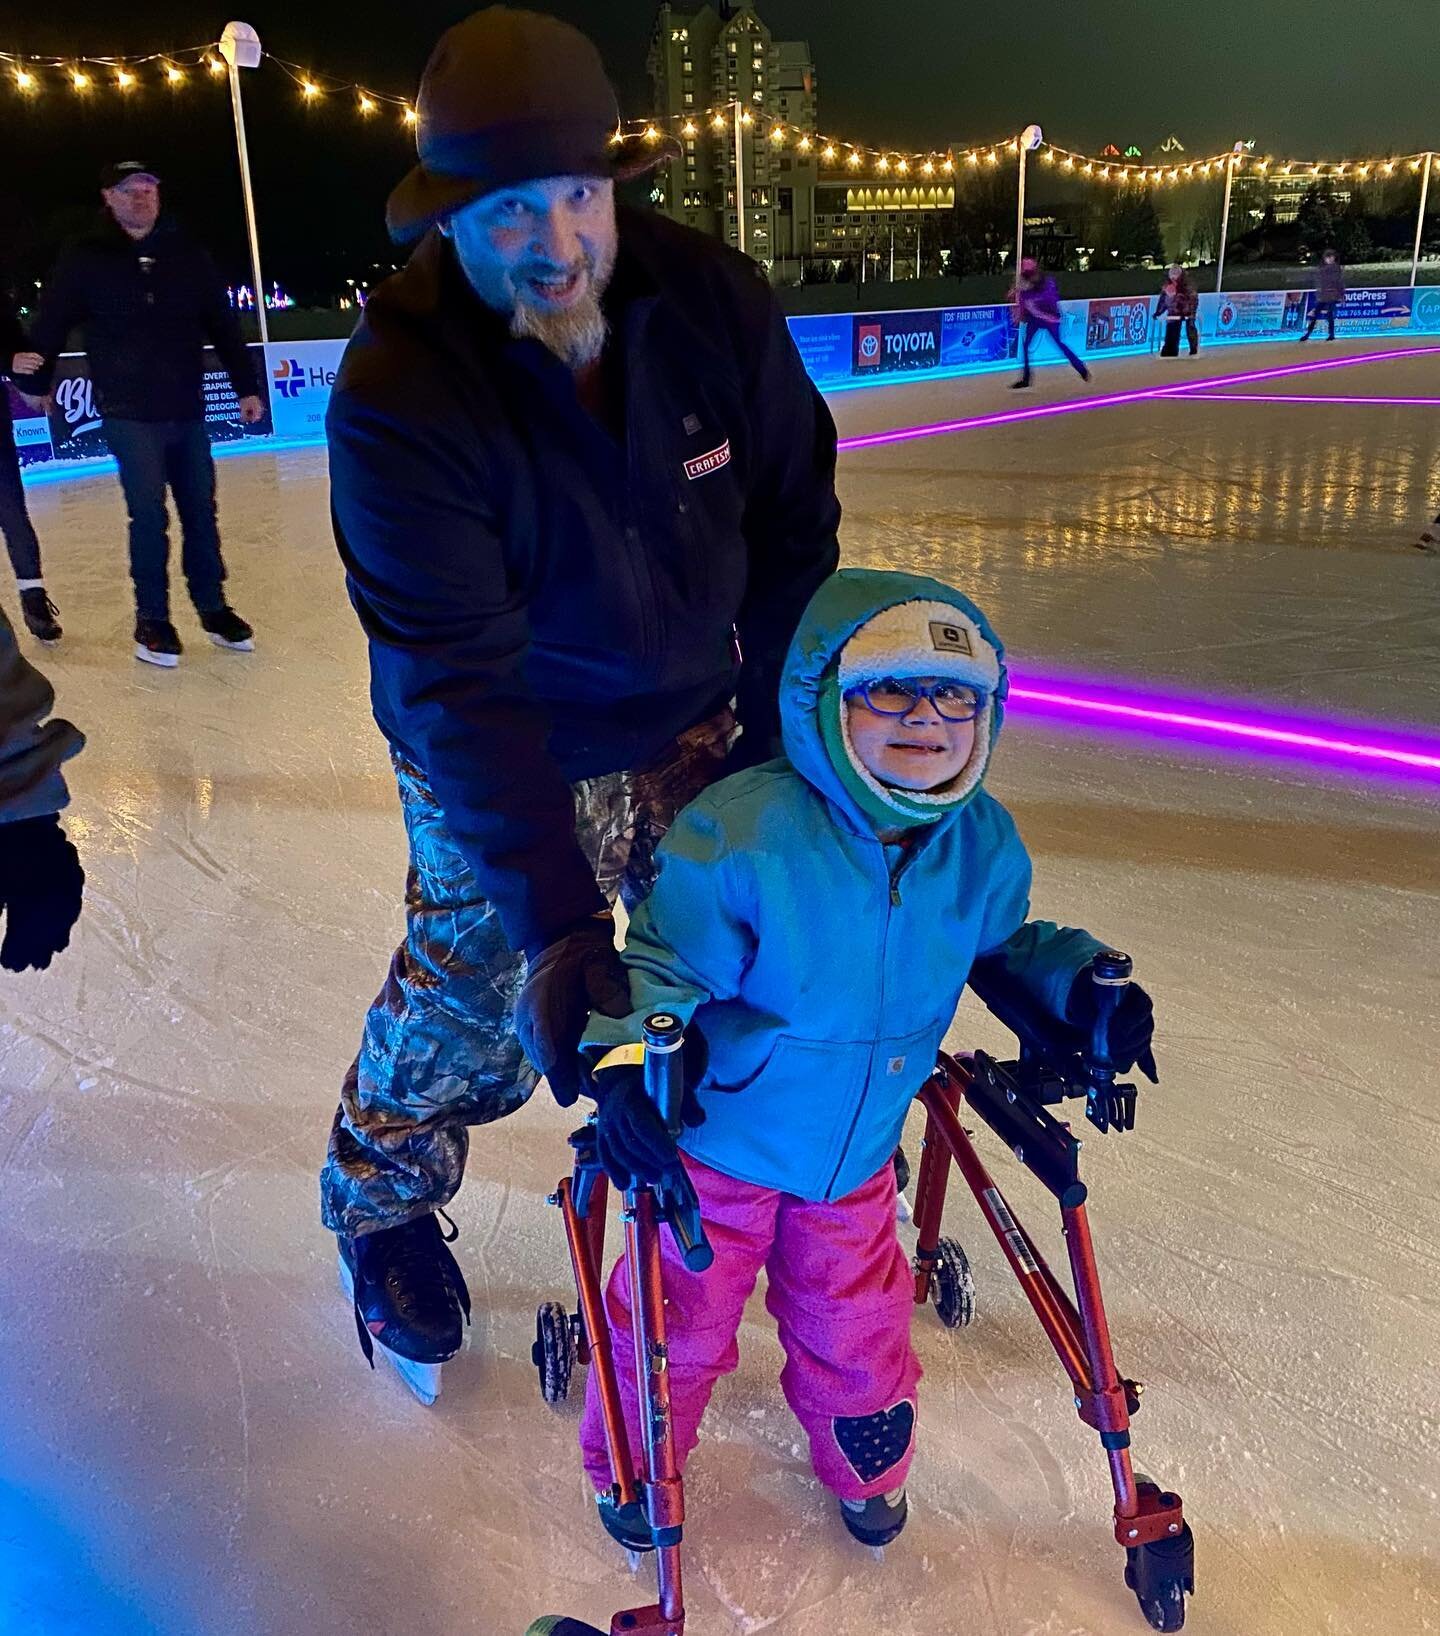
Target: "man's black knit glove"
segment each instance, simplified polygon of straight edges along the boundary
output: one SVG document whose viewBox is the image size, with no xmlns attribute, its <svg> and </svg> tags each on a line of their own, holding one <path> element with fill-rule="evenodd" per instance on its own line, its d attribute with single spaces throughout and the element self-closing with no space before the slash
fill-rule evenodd
<svg viewBox="0 0 1440 1636">
<path fill-rule="evenodd" d="M 84 874 L 77 852 L 64 833 L 57 814 L 0 823 L 0 909 L 5 915 L 4 939 L 0 946 L 0 967 L 16 972 L 49 967 L 53 955 L 64 949 L 81 910 Z"/>
<path fill-rule="evenodd" d="M 587 919 L 542 949 L 530 962 L 515 1013 L 515 1030 L 523 1050 L 538 1073 L 545 1077 L 557 1102 L 563 1107 L 573 1105 L 584 1087 L 578 1052 L 589 1014 L 594 1010 L 613 1017 L 625 1016 L 631 1009 L 629 979 L 614 943 L 614 920 L 607 913 Z"/>
<path fill-rule="evenodd" d="M 1109 1018 L 1108 1043 L 1110 1062 L 1117 1072 L 1124 1073 L 1136 1066 L 1152 1083 L 1158 1084 L 1157 1067 L 1151 1046 L 1154 1032 L 1153 1002 L 1147 992 L 1137 984 L 1131 983 L 1124 988 L 1119 1003 Z M 1088 966 L 1077 973 L 1070 990 L 1066 1008 L 1066 1020 L 1083 1031 L 1088 1039 L 1098 1013 L 1100 986 L 1095 983 Z"/>
</svg>

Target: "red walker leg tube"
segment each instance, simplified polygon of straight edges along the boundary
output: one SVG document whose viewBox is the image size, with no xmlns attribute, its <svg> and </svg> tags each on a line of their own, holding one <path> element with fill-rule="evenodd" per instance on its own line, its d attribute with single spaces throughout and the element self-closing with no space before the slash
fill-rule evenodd
<svg viewBox="0 0 1440 1636">
<path fill-rule="evenodd" d="M 636 1370 L 642 1398 L 642 1434 L 645 1456 L 645 1508 L 657 1542 L 658 1603 L 652 1607 L 615 1615 L 611 1636 L 684 1636 L 685 1617 L 680 1552 L 684 1515 L 683 1483 L 676 1459 L 670 1401 L 669 1360 L 665 1328 L 662 1265 L 655 1197 L 648 1189 L 641 1189 L 626 1197 L 626 1253 L 631 1285 Z"/>
<path fill-rule="evenodd" d="M 634 1474 L 635 1470 L 616 1379 L 614 1362 L 600 1279 L 600 1269 L 592 1258 L 593 1220 L 598 1206 L 604 1205 L 604 1194 L 592 1198 L 590 1215 L 583 1222 L 575 1210 L 569 1176 L 561 1180 L 558 1192 L 582 1318 L 604 1422 L 611 1467 L 619 1505 L 633 1504 L 638 1497 Z"/>
</svg>

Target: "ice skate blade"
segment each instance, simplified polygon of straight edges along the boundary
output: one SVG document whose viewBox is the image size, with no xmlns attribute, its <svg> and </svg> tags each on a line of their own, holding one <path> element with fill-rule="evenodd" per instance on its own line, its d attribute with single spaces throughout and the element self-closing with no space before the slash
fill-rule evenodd
<svg viewBox="0 0 1440 1636">
<path fill-rule="evenodd" d="M 238 652 L 253 652 L 255 647 L 253 637 L 237 642 L 232 642 L 212 632 L 206 632 L 214 645 L 223 649 Z"/>
<path fill-rule="evenodd" d="M 393 1351 L 377 1338 L 371 1337 L 377 1352 L 383 1356 L 418 1401 L 425 1406 L 432 1406 L 441 1394 L 443 1365 L 420 1362 L 406 1358 Z M 354 1297 L 353 1278 L 344 1258 L 339 1256 L 338 1265 L 341 1287 L 347 1298 L 353 1303 Z"/>
<path fill-rule="evenodd" d="M 155 652 L 138 643 L 135 647 L 135 657 L 142 662 L 161 668 L 176 668 L 179 663 L 179 655 Z"/>
</svg>

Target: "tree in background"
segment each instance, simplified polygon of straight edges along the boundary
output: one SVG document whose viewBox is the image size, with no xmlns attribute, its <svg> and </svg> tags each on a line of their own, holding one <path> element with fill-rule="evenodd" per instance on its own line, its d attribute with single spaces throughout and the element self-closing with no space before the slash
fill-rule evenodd
<svg viewBox="0 0 1440 1636">
<path fill-rule="evenodd" d="M 1130 267 L 1163 260 L 1164 255 L 1160 225 L 1153 201 L 1149 195 L 1131 186 L 1111 195 L 1098 226 L 1096 262 Z"/>
<path fill-rule="evenodd" d="M 1295 223 L 1302 255 L 1308 251 L 1310 258 L 1318 260 L 1326 247 L 1338 247 L 1340 214 L 1335 199 L 1333 186 L 1327 179 L 1310 184 L 1302 196 L 1297 211 Z"/>
<path fill-rule="evenodd" d="M 1374 250 L 1366 201 L 1358 187 L 1352 193 L 1336 223 L 1334 243 L 1338 256 L 1343 263 L 1360 263 L 1370 258 Z"/>
</svg>

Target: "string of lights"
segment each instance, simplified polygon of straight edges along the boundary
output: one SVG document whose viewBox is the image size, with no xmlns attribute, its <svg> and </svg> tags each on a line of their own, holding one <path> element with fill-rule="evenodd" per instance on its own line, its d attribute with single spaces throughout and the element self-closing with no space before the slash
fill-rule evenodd
<svg viewBox="0 0 1440 1636">
<path fill-rule="evenodd" d="M 1365 182 L 1421 171 L 1426 152 L 1331 159 L 1296 159 L 1254 154 L 1249 148 L 1158 164 L 1127 156 L 1090 154 L 1045 141 L 1031 159 L 1073 178 L 1103 184 L 1161 187 L 1221 177 L 1232 163 L 1235 174 Z M 740 125 L 774 150 L 798 153 L 836 171 L 897 178 L 913 183 L 985 172 L 1019 156 L 1017 135 L 971 146 L 910 150 L 879 146 L 791 126 L 748 108 L 741 108 Z M 124 94 L 154 81 L 174 89 L 201 75 L 224 76 L 226 66 L 214 43 L 136 55 L 89 54 L 47 55 L 0 51 L 0 73 L 16 92 L 31 99 L 55 84 L 78 95 L 109 88 Z M 418 118 L 412 99 L 380 91 L 355 80 L 322 73 L 266 52 L 264 58 L 291 79 L 304 103 L 346 98 L 358 118 L 367 121 L 392 110 L 402 131 L 415 127 Z M 736 104 L 727 102 L 704 110 L 621 122 L 612 140 L 660 142 L 666 133 L 691 141 L 706 136 L 730 142 Z"/>
<path fill-rule="evenodd" d="M 217 76 L 227 72 L 213 42 L 201 45 L 134 56 L 87 54 L 51 56 L 0 51 L 0 68 L 15 92 L 28 97 L 37 96 L 55 82 L 81 94 L 109 87 L 124 93 L 138 90 L 152 78 L 173 89 L 206 71 Z"/>
</svg>

